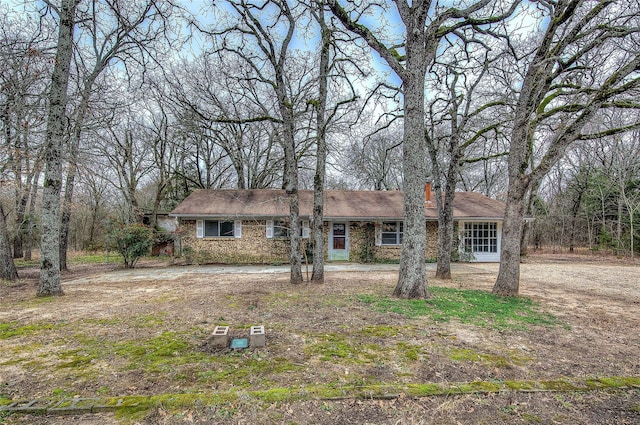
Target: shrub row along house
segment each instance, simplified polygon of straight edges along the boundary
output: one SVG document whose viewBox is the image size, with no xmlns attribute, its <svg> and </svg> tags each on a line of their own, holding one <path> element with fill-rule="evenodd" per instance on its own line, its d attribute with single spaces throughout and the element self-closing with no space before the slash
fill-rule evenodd
<svg viewBox="0 0 640 425">
<path fill-rule="evenodd" d="M 289 245 L 288 234 L 289 200 L 284 190 L 255 189 L 251 190 L 196 190 L 172 211 L 171 215 L 178 218 L 181 230 L 182 251 L 194 254 L 200 263 L 275 263 L 288 261 Z M 330 261 L 394 261 L 399 259 L 403 235 L 403 193 L 399 191 L 349 191 L 327 190 L 324 194 L 324 208 L 326 259 Z M 454 216 L 458 250 L 468 261 L 497 262 L 500 257 L 502 224 L 505 207 L 504 203 L 473 192 L 458 192 L 455 197 Z M 426 260 L 435 260 L 437 253 L 437 209 L 428 184 L 425 190 L 425 204 L 427 240 Z M 312 217 L 313 191 L 299 191 L 302 242 L 308 253 L 311 241 L 309 221 Z"/>
</svg>

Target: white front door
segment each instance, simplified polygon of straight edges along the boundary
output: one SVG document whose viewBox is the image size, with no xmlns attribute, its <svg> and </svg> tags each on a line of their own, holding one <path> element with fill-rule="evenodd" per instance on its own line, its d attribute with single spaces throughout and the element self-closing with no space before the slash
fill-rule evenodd
<svg viewBox="0 0 640 425">
<path fill-rule="evenodd" d="M 329 256 L 329 261 L 349 261 L 349 227 L 348 222 L 334 222 L 330 224 Z"/>
</svg>

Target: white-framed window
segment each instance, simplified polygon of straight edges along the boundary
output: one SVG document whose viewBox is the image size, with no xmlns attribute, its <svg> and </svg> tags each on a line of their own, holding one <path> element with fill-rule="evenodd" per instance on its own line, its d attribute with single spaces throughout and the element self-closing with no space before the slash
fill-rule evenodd
<svg viewBox="0 0 640 425">
<path fill-rule="evenodd" d="M 227 220 L 196 220 L 196 236 L 199 238 L 241 238 L 242 234 L 242 220 L 237 220 L 233 221 Z"/>
<path fill-rule="evenodd" d="M 275 220 L 266 220 L 266 238 L 285 238 L 289 237 L 289 221 L 285 219 L 279 219 Z M 310 232 L 309 221 L 305 220 L 300 222 L 300 238 L 309 238 Z"/>
<path fill-rule="evenodd" d="M 273 223 L 273 237 L 276 238 L 285 238 L 289 236 L 289 230 L 287 221 L 283 219 L 278 219 L 280 220 L 274 220 Z"/>
<path fill-rule="evenodd" d="M 464 248 L 465 252 L 478 253 L 497 253 L 498 249 L 498 241 L 497 222 L 465 222 L 464 227 Z"/>
<path fill-rule="evenodd" d="M 381 225 L 380 237 L 381 245 L 398 245 L 402 244 L 403 240 L 403 221 L 398 221 L 396 222 L 382 222 Z"/>
<path fill-rule="evenodd" d="M 206 220 L 204 220 L 204 237 L 234 237 L 234 224 L 232 221 Z"/>
</svg>

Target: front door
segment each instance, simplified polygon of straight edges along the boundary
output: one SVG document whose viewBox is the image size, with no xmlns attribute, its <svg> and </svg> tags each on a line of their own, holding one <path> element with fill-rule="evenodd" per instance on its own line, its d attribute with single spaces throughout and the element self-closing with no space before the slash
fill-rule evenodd
<svg viewBox="0 0 640 425">
<path fill-rule="evenodd" d="M 349 261 L 349 227 L 347 222 L 335 222 L 331 224 L 329 260 L 334 261 Z"/>
</svg>

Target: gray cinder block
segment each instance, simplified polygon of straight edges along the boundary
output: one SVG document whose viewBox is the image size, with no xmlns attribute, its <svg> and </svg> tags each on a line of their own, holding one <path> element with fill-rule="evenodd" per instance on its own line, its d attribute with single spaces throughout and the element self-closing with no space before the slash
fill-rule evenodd
<svg viewBox="0 0 640 425">
<path fill-rule="evenodd" d="M 250 347 L 261 347 L 265 346 L 266 340 L 265 331 L 264 326 L 251 326 L 250 331 L 250 336 L 249 341 Z"/>
</svg>

